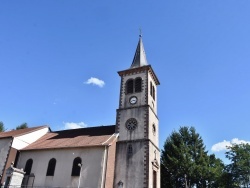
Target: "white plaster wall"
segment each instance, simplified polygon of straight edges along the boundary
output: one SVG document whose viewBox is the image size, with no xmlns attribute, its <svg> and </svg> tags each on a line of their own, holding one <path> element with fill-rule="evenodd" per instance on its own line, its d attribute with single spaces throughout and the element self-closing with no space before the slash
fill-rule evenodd
<svg viewBox="0 0 250 188">
<path fill-rule="evenodd" d="M 34 142 L 43 136 L 48 132 L 49 132 L 49 128 L 48 127 L 44 127 L 46 128 L 43 128 L 33 132 L 20 136 L 14 138 L 13 142 L 12 147 L 19 150 L 22 149 L 30 144 Z"/>
<path fill-rule="evenodd" d="M 11 144 L 12 140 L 12 138 L 1 138 L 0 141 L 0 174 L 4 173 L 3 172 L 4 167 L 8 154 Z"/>
<path fill-rule="evenodd" d="M 73 161 L 76 157 L 80 157 L 82 160 L 82 177 L 80 181 L 81 187 L 88 188 L 97 188 L 101 187 L 102 172 L 104 151 L 104 147 L 92 147 L 88 148 L 64 149 L 45 150 L 35 151 L 22 151 L 20 157 L 18 164 L 18 168 L 24 168 L 27 160 L 31 158 L 33 161 L 33 165 L 31 171 L 35 176 L 34 186 L 38 186 L 71 187 L 77 187 L 78 185 L 79 177 L 71 176 L 72 167 Z M 46 176 L 47 169 L 48 163 L 51 158 L 56 158 L 56 166 L 54 176 Z"/>
<path fill-rule="evenodd" d="M 159 122 L 157 118 L 151 109 L 149 109 L 149 129 L 148 134 L 149 134 L 148 136 L 151 141 L 158 147 L 159 147 Z M 154 135 L 153 128 L 153 124 L 154 124 L 156 129 L 155 133 Z"/>
<path fill-rule="evenodd" d="M 159 149 L 159 121 L 157 117 L 157 87 L 149 72 L 148 78 L 148 82 L 149 86 L 150 87 L 150 82 L 152 82 L 152 83 L 155 88 L 155 101 L 153 98 L 150 94 L 150 88 L 149 88 L 148 91 L 148 96 L 149 106 L 150 104 L 151 108 L 149 111 L 149 138 Z M 153 168 L 152 161 L 156 158 L 160 166 L 160 153 L 156 147 L 151 143 L 149 143 L 149 184 L 149 188 L 151 188 L 153 187 L 152 182 L 153 184 Z M 157 188 L 160 188 L 160 167 L 159 169 L 155 169 L 157 172 Z M 155 125 L 156 129 L 156 131 L 154 135 L 152 130 L 153 128 L 153 124 Z M 156 155 L 155 153 L 156 150 Z"/>
<path fill-rule="evenodd" d="M 157 113 L 157 85 L 156 87 L 155 82 L 152 78 L 150 73 L 148 73 L 148 103 L 154 111 L 155 113 L 156 115 Z M 155 98 L 154 100 L 150 93 L 150 82 L 151 82 L 155 89 Z"/>
</svg>

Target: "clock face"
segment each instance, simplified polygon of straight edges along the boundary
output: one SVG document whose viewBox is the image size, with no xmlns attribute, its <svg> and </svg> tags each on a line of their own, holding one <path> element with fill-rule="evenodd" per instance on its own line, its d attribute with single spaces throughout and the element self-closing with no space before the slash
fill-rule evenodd
<svg viewBox="0 0 250 188">
<path fill-rule="evenodd" d="M 137 97 L 133 96 L 129 99 L 130 104 L 136 104 L 137 102 Z"/>
<path fill-rule="evenodd" d="M 132 131 L 136 129 L 137 125 L 137 120 L 135 118 L 131 118 L 127 120 L 126 124 L 126 128 L 130 131 Z"/>
</svg>

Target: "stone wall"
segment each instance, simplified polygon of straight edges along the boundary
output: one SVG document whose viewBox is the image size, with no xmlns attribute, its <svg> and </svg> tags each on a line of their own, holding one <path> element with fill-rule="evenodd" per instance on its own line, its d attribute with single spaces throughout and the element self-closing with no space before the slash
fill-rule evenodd
<svg viewBox="0 0 250 188">
<path fill-rule="evenodd" d="M 0 140 L 0 174 L 3 175 L 4 175 L 4 169 L 6 165 L 7 160 L 9 153 L 12 141 L 12 138 L 3 138 L 1 139 Z M 2 180 L 1 183 L 4 182 L 4 177 L 0 180 Z"/>
</svg>

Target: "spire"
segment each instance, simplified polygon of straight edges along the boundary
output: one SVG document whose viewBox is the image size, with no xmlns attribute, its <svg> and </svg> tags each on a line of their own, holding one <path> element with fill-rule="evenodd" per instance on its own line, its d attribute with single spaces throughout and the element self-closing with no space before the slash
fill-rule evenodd
<svg viewBox="0 0 250 188">
<path fill-rule="evenodd" d="M 143 66 L 148 65 L 145 52 L 144 49 L 144 47 L 142 41 L 142 35 L 140 31 L 138 46 L 137 44 L 137 46 L 136 51 L 134 56 L 133 61 L 130 68 L 134 68 Z"/>
</svg>

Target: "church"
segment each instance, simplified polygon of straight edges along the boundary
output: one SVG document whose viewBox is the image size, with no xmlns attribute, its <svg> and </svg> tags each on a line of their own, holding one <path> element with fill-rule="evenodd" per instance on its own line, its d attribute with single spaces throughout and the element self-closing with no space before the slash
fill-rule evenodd
<svg viewBox="0 0 250 188">
<path fill-rule="evenodd" d="M 141 36 L 140 36 L 134 57 L 131 65 L 128 69 L 117 72 L 121 78 L 120 87 L 120 93 L 116 115 L 116 124 L 114 125 L 67 130 L 57 131 L 51 131 L 48 126 L 43 126 L 5 132 L 0 133 L 0 179 L 3 187 L 24 187 L 71 188 L 75 187 L 88 188 L 160 188 L 160 160 L 159 137 L 159 126 L 157 112 L 157 87 L 160 83 L 151 66 L 147 61 Z"/>
</svg>

